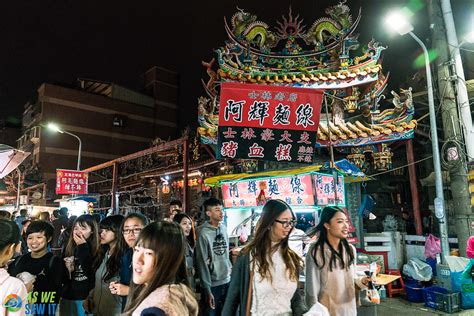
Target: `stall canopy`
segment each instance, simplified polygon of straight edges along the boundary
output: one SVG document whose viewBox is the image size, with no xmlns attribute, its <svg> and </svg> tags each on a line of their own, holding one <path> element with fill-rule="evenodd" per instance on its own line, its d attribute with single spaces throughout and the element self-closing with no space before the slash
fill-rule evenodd
<svg viewBox="0 0 474 316">
<path fill-rule="evenodd" d="M 95 197 L 84 195 L 81 196 L 69 197 L 54 200 L 54 202 L 58 202 L 75 201 L 82 201 L 96 203 L 97 201 L 97 199 Z"/>
<path fill-rule="evenodd" d="M 11 172 L 17 168 L 31 153 L 18 150 L 8 145 L 0 144 L 0 180 L 6 176 Z"/>
<path fill-rule="evenodd" d="M 328 164 L 324 165 L 315 165 L 298 168 L 280 170 L 268 171 L 256 173 L 246 173 L 222 175 L 205 179 L 205 184 L 209 186 L 219 186 L 221 183 L 231 181 L 237 181 L 255 178 L 287 176 L 311 173 L 318 172 L 328 168 Z M 336 170 L 345 175 L 346 176 L 345 180 L 348 182 L 354 182 L 367 180 L 367 178 L 363 172 L 345 159 L 335 162 Z"/>
</svg>

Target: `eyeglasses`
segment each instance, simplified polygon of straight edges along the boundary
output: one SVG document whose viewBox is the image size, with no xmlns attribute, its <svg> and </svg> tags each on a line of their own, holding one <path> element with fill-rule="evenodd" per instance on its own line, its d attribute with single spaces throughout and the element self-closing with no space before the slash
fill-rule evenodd
<svg viewBox="0 0 474 316">
<path fill-rule="evenodd" d="M 134 233 L 132 234 L 137 235 L 141 232 L 142 228 L 134 228 L 132 229 L 124 229 L 123 232 L 124 235 L 129 235 L 127 234 Z"/>
<path fill-rule="evenodd" d="M 288 228 L 290 226 L 294 227 L 296 225 L 297 221 L 295 220 L 283 221 L 279 220 L 275 220 L 275 222 L 277 222 L 281 224 L 282 224 L 283 228 Z"/>
</svg>

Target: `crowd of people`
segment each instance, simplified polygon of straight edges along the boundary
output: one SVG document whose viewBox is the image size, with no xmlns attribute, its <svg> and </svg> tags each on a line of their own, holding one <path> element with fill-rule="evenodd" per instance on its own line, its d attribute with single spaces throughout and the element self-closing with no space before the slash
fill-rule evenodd
<svg viewBox="0 0 474 316">
<path fill-rule="evenodd" d="M 344 212 L 337 207 L 327 207 L 322 211 L 320 222 L 309 234 L 317 236 L 316 242 L 310 245 L 305 261 L 290 247 L 289 238 L 296 225 L 297 219 L 290 206 L 281 200 L 269 200 L 264 206 L 254 235 L 242 249 L 234 265 L 230 259 L 229 238 L 224 223 L 224 211 L 221 200 L 210 198 L 203 203 L 202 209 L 207 219 L 199 225 L 182 209 L 180 201 L 173 201 L 167 215 L 161 220 L 151 222 L 140 212 L 104 217 L 85 215 L 68 217 L 66 209 L 56 210 L 51 216 L 43 214 L 37 219 L 30 218 L 24 209 L 13 219 L 9 212 L 0 211 L 0 295 L 3 305 L 0 315 L 146 315 L 317 315 L 322 312 L 335 316 L 356 315 L 356 287 L 364 288 L 370 279 L 357 277 L 355 273 L 355 248 L 347 242 L 348 221 Z M 299 286 L 302 273 L 306 275 L 304 290 Z"/>
</svg>

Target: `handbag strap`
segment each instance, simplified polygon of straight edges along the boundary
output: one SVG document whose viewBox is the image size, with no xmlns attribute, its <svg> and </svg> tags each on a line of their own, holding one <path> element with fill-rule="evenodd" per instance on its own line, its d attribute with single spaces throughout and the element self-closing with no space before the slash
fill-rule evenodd
<svg viewBox="0 0 474 316">
<path fill-rule="evenodd" d="M 250 270 L 249 279 L 248 293 L 247 300 L 245 315 L 248 316 L 252 315 L 251 314 L 251 308 L 253 292 L 253 282 L 254 276 L 255 262 L 256 261 L 252 260 L 252 269 Z"/>
</svg>

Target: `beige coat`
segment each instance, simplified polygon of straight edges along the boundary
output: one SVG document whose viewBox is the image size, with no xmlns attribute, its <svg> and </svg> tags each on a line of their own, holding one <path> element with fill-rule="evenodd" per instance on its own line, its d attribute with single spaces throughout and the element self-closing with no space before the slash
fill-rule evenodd
<svg viewBox="0 0 474 316">
<path fill-rule="evenodd" d="M 182 284 L 172 284 L 170 285 L 165 285 L 158 288 L 145 298 L 132 314 L 134 316 L 140 316 L 141 312 L 147 308 L 156 307 L 164 311 L 165 314 L 171 316 L 178 316 L 187 315 L 194 316 L 198 315 L 198 304 L 193 293 L 190 288 Z"/>
<path fill-rule="evenodd" d="M 357 277 L 355 271 L 355 264 L 350 265 L 347 269 L 342 269 L 338 266 L 329 271 L 329 263 L 331 252 L 328 246 L 325 244 L 324 253 L 327 264 L 320 270 L 315 264 L 311 254 L 315 245 L 312 244 L 307 254 L 305 269 L 306 273 L 305 294 L 306 303 L 309 309 L 317 302 L 327 307 L 331 316 L 357 316 L 356 291 L 356 285 L 360 288 L 364 288 L 361 282 L 361 278 Z M 351 245 L 354 255 L 356 259 L 356 249 Z M 321 263 L 321 254 L 319 254 L 318 263 Z"/>
</svg>

